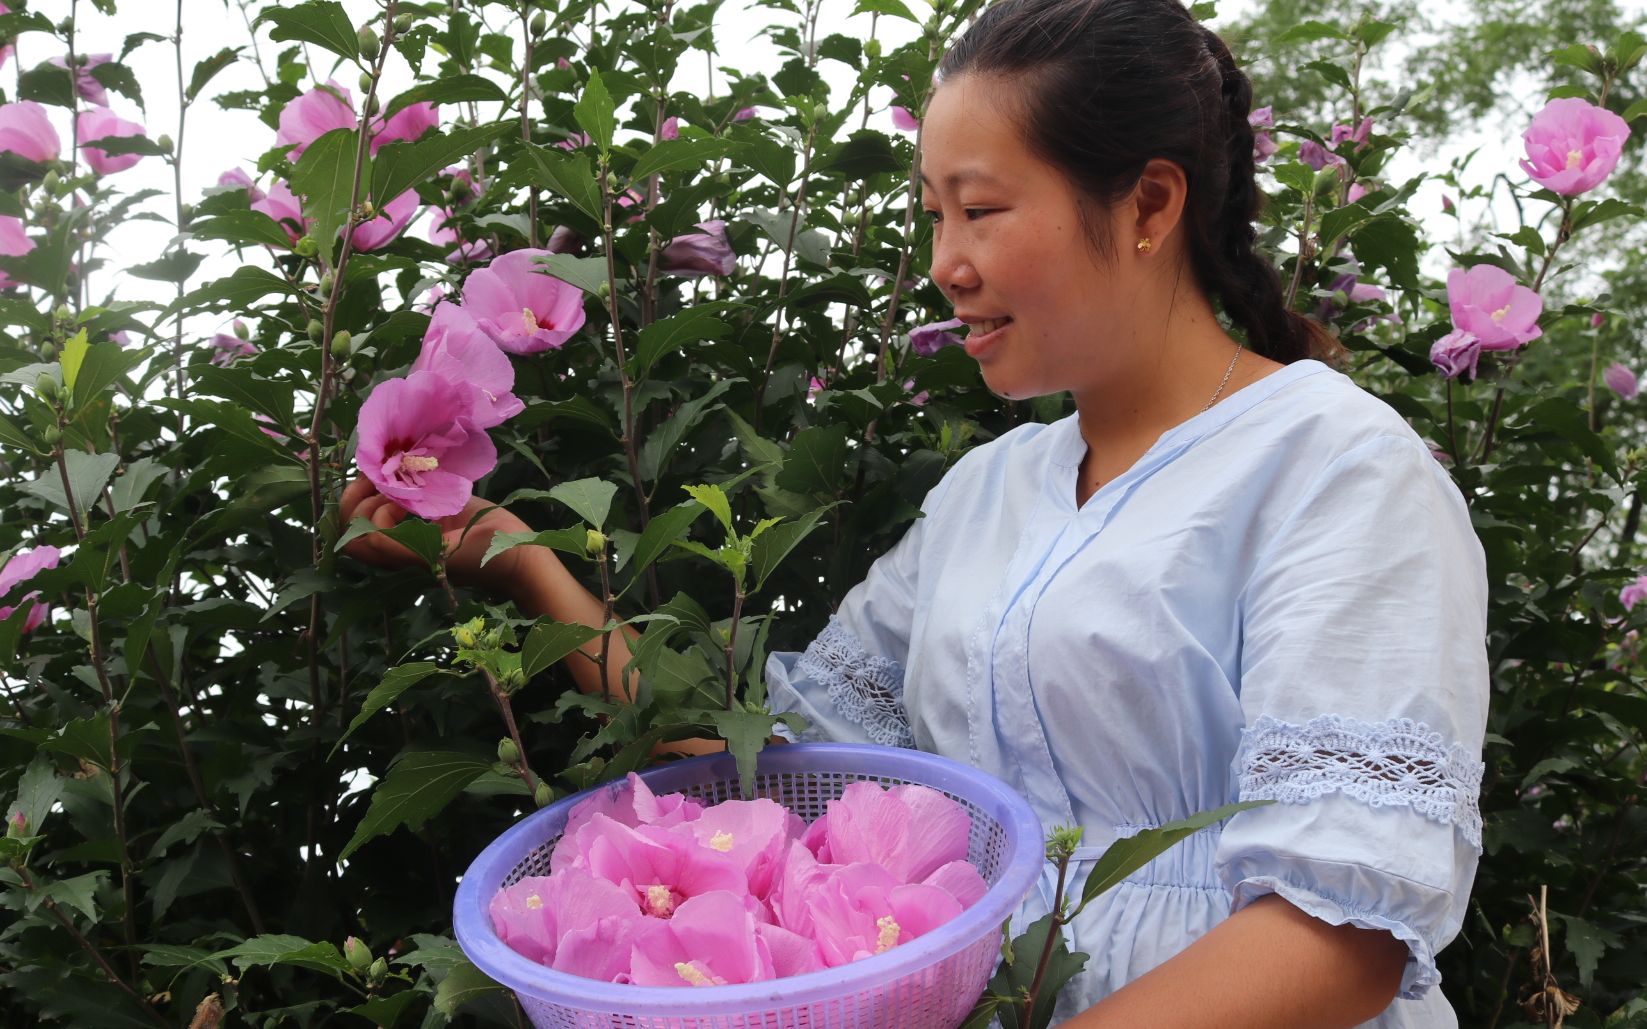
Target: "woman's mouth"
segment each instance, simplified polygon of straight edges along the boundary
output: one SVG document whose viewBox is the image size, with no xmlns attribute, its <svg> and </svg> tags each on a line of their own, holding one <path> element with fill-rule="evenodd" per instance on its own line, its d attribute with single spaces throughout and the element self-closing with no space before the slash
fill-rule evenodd
<svg viewBox="0 0 1647 1029">
<path fill-rule="evenodd" d="M 965 348 L 969 356 L 978 359 L 987 351 L 995 346 L 1004 335 L 1004 331 L 1014 320 L 1009 317 L 982 319 L 969 322 L 969 333 L 964 342 Z"/>
</svg>

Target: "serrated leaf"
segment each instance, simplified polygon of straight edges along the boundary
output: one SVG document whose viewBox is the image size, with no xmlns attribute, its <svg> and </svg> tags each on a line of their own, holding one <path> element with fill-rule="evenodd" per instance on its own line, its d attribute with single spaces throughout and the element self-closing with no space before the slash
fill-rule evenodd
<svg viewBox="0 0 1647 1029">
<path fill-rule="evenodd" d="M 1001 1029 L 1024 1029 L 1021 998 L 1035 983 L 1041 954 L 1046 951 L 1049 934 L 1054 933 L 1051 914 L 1034 921 L 1010 946 L 1020 959 L 1000 968 L 986 986 L 986 994 L 1014 999 L 998 1007 Z M 1050 1023 L 1058 994 L 1066 983 L 1085 967 L 1089 955 L 1069 952 L 1060 931 L 1053 940 L 1045 971 L 1042 976 L 1028 1029 L 1045 1029 Z"/>
<path fill-rule="evenodd" d="M 190 231 L 198 238 L 225 240 L 237 244 L 259 244 L 273 247 L 283 251 L 291 249 L 291 240 L 285 228 L 268 215 L 260 211 L 229 211 L 192 224 Z"/>
<path fill-rule="evenodd" d="M 733 538 L 734 532 L 729 501 L 723 489 L 717 485 L 708 484 L 704 485 L 689 485 L 682 487 L 695 501 L 714 515 L 724 528 L 729 541 Z"/>
<path fill-rule="evenodd" d="M 745 798 L 752 798 L 751 785 L 756 770 L 758 754 L 768 743 L 773 734 L 773 726 L 777 720 L 771 714 L 740 709 L 715 711 L 712 717 L 718 735 L 727 742 L 729 751 L 733 754 L 739 776 L 740 795 Z"/>
<path fill-rule="evenodd" d="M 321 259 L 329 266 L 332 259 L 332 242 L 349 217 L 354 203 L 360 198 L 355 195 L 355 169 L 358 135 L 354 129 L 332 129 L 309 145 L 297 162 L 291 178 L 290 190 L 300 198 L 303 217 L 310 223 L 309 234 L 319 244 Z"/>
<path fill-rule="evenodd" d="M 86 330 L 82 329 L 65 342 L 59 360 L 63 384 L 72 391 L 89 347 Z"/>
<path fill-rule="evenodd" d="M 602 528 L 610 512 L 611 503 L 617 491 L 616 485 L 597 478 L 587 478 L 558 484 L 548 491 L 549 496 L 569 508 L 591 526 L 597 529 Z"/>
<path fill-rule="evenodd" d="M 375 837 L 390 833 L 403 826 L 416 830 L 430 817 L 443 809 L 467 786 L 491 766 L 491 762 L 471 755 L 454 752 L 411 752 L 400 758 L 374 788 L 370 808 L 337 858 L 341 864 L 362 845 Z"/>
<path fill-rule="evenodd" d="M 487 145 L 507 127 L 504 123 L 490 123 L 483 125 L 455 129 L 445 134 L 432 133 L 415 142 L 398 142 L 382 146 L 372 160 L 371 175 L 365 180 L 370 182 L 370 196 L 379 208 L 437 172 Z"/>
<path fill-rule="evenodd" d="M 601 192 L 588 161 L 584 156 L 555 148 L 526 143 L 524 148 L 536 173 L 529 176 L 534 184 L 550 190 L 569 201 L 598 225 L 603 221 Z"/>
<path fill-rule="evenodd" d="M 244 47 L 224 47 L 214 54 L 197 62 L 194 67 L 185 95 L 187 100 L 194 101 L 212 78 L 237 60 L 239 52 Z"/>
<path fill-rule="evenodd" d="M 501 102 L 507 99 L 505 92 L 490 80 L 478 75 L 465 73 L 452 75 L 444 75 L 431 81 L 422 83 L 395 96 L 385 108 L 383 116 L 386 120 L 402 109 L 417 103 L 451 104 L 467 101 L 482 101 Z"/>
<path fill-rule="evenodd" d="M 616 569 L 620 571 L 628 567 L 632 576 L 632 583 L 644 581 L 641 573 L 648 567 L 685 533 L 704 509 L 701 505 L 693 501 L 672 508 L 652 517 L 634 545 L 632 554 L 619 547 Z"/>
<path fill-rule="evenodd" d="M 283 934 L 263 934 L 246 940 L 240 944 L 213 954 L 212 958 L 232 960 L 242 972 L 252 967 L 289 964 L 331 974 L 341 979 L 349 973 L 350 967 L 336 945 L 329 942 L 314 942 L 299 936 Z"/>
<path fill-rule="evenodd" d="M 591 69 L 584 91 L 573 107 L 573 116 L 578 125 L 600 149 L 603 154 L 611 149 L 615 133 L 615 106 L 597 70 Z"/>
<path fill-rule="evenodd" d="M 0 443 L 33 453 L 38 454 L 43 453 L 42 444 L 34 440 L 7 418 L 0 416 Z"/>
<path fill-rule="evenodd" d="M 750 565 L 755 577 L 750 593 L 760 591 L 767 579 L 801 540 L 815 530 L 826 509 L 812 512 L 796 520 L 774 526 L 755 540 L 751 549 Z"/>
<path fill-rule="evenodd" d="M 466 1004 L 494 991 L 503 991 L 503 987 L 493 981 L 467 960 L 452 966 L 436 988 L 432 1003 L 435 1011 L 450 1019 Z"/>
<path fill-rule="evenodd" d="M 73 492 L 77 510 L 83 513 L 87 511 L 90 503 L 95 501 L 119 464 L 119 456 L 115 454 L 90 454 L 80 450 L 68 450 L 63 453 L 69 485 Z M 46 466 L 36 479 L 23 485 L 23 489 L 65 510 L 69 508 L 62 475 L 55 464 Z"/>
<path fill-rule="evenodd" d="M 500 554 L 517 546 L 526 545 L 538 545 L 581 557 L 587 557 L 587 532 L 580 529 L 557 529 L 538 532 L 504 533 L 495 533 L 481 560 L 482 568 Z"/>
<path fill-rule="evenodd" d="M 152 861 L 164 855 L 173 844 L 180 842 L 191 842 L 207 831 L 223 828 L 223 825 L 204 809 L 194 809 L 171 823 L 164 831 L 151 848 L 149 858 Z"/>
<path fill-rule="evenodd" d="M 328 760 L 349 737 L 376 713 L 394 703 L 403 692 L 433 675 L 447 674 L 432 662 L 418 662 L 413 664 L 400 665 L 388 670 L 379 684 L 370 691 L 362 703 L 361 709 L 338 739 L 328 756 Z"/>
<path fill-rule="evenodd" d="M 599 629 L 578 623 L 566 623 L 540 619 L 527 634 L 520 651 L 522 674 L 528 679 L 569 655 L 584 644 L 599 637 L 602 633 Z"/>
<path fill-rule="evenodd" d="M 6 811 L 8 825 L 12 815 L 21 812 L 26 820 L 28 831 L 37 833 L 63 793 L 64 784 L 51 761 L 42 754 L 37 753 L 19 777 L 17 797 Z"/>
<path fill-rule="evenodd" d="M 567 254 L 547 254 L 537 258 L 534 262 L 542 272 L 578 288 L 584 292 L 598 297 L 602 288 L 608 285 L 607 268 L 602 258 L 582 258 Z"/>
<path fill-rule="evenodd" d="M 735 384 L 743 382 L 742 378 L 723 378 L 718 380 L 703 393 L 681 405 L 671 417 L 649 434 L 642 448 L 639 463 L 643 479 L 654 482 L 667 469 L 668 461 L 674 450 L 686 436 L 712 408 L 717 400 Z"/>
<path fill-rule="evenodd" d="M 636 379 L 644 378 L 657 360 L 666 353 L 677 351 L 689 343 L 723 338 L 731 328 L 717 317 L 718 311 L 712 307 L 702 306 L 690 308 L 646 326 L 640 330 L 630 373 Z"/>
<path fill-rule="evenodd" d="M 702 165 L 709 161 L 723 157 L 735 150 L 737 145 L 731 141 L 719 138 L 702 139 L 676 139 L 657 142 L 638 159 L 630 175 L 635 180 L 643 180 L 651 175 Z"/>
<path fill-rule="evenodd" d="M 139 348 L 124 348 L 111 340 L 92 344 L 85 349 L 79 373 L 72 384 L 65 382 L 71 389 L 76 410 L 82 409 L 115 382 L 146 359 L 148 355 Z"/>
<path fill-rule="evenodd" d="M 1084 905 L 1114 886 L 1183 839 L 1234 814 L 1273 803 L 1267 800 L 1243 802 L 1227 805 L 1153 828 L 1145 829 L 1133 836 L 1117 840 L 1096 860 L 1083 885 L 1080 904 Z"/>
<path fill-rule="evenodd" d="M 847 454 L 846 427 L 840 424 L 828 426 L 815 426 L 803 430 L 795 436 L 781 469 L 774 480 L 779 487 L 798 493 L 827 497 L 833 497 L 839 488 Z"/>
<path fill-rule="evenodd" d="M 257 19 L 257 23 L 268 22 L 273 24 L 269 37 L 277 41 L 289 40 L 313 43 L 350 60 L 355 60 L 359 55 L 356 29 L 341 4 L 332 0 L 309 0 L 297 5 L 265 7 Z"/>
<path fill-rule="evenodd" d="M 249 310 L 253 302 L 273 293 L 293 293 L 293 288 L 288 281 L 264 269 L 245 264 L 230 275 L 200 286 L 169 306 L 164 316 L 168 318 L 179 310 L 195 310 L 218 304 L 244 312 Z"/>
<path fill-rule="evenodd" d="M 1615 934 L 1586 920 L 1571 916 L 1550 912 L 1551 920 L 1558 920 L 1565 925 L 1564 944 L 1573 957 L 1578 967 L 1581 987 L 1587 989 L 1591 986 L 1599 960 L 1607 949 L 1623 946 L 1623 940 Z"/>
<path fill-rule="evenodd" d="M 918 26 L 923 23 L 901 0 L 856 0 L 853 15 L 877 13 L 899 18 Z"/>
<path fill-rule="evenodd" d="M 1335 39 L 1344 40 L 1348 38 L 1344 32 L 1335 26 L 1316 20 L 1307 20 L 1296 25 L 1276 37 L 1274 41 L 1275 45 L 1286 45 L 1310 42 L 1326 39 Z"/>
</svg>

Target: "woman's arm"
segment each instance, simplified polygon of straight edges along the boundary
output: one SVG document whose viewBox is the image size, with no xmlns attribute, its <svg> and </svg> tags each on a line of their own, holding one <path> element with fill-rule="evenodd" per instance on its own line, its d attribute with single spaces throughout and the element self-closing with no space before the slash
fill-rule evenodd
<svg viewBox="0 0 1647 1029">
<path fill-rule="evenodd" d="M 1269 894 L 1246 906 L 1173 958 L 1064 1024 L 1065 1029 L 1100 1029 L 1147 1026 L 1157 1029 L 1186 1029 L 1215 1026 L 1219 1029 L 1330 1029 L 1356 1026 L 1377 1016 L 1395 999 L 1409 949 L 1387 932 L 1332 925 L 1307 914 L 1277 895 Z"/>
</svg>

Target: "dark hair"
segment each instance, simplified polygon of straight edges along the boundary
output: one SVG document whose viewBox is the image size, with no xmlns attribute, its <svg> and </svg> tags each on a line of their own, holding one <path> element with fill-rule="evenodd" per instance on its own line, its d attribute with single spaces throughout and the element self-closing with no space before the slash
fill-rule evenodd
<svg viewBox="0 0 1647 1029">
<path fill-rule="evenodd" d="M 1220 37 L 1197 22 L 1178 0 L 1002 0 L 991 5 L 944 57 L 939 68 L 940 81 L 965 73 L 1004 78 L 1022 88 L 1024 138 L 1030 149 L 1063 171 L 1090 200 L 1113 205 L 1136 185 L 1149 158 L 1175 161 L 1186 174 L 1188 193 L 1183 219 L 1191 268 L 1200 287 L 1220 300 L 1226 314 L 1245 334 L 1251 350 L 1283 363 L 1333 349 L 1329 334 L 1287 307 L 1276 270 L 1257 250 L 1254 224 L 1261 196 L 1255 184 L 1254 136 L 1248 120 L 1252 96 L 1251 84 Z M 1088 233 L 1100 252 L 1114 253 L 1100 221 L 1088 219 Z"/>
</svg>

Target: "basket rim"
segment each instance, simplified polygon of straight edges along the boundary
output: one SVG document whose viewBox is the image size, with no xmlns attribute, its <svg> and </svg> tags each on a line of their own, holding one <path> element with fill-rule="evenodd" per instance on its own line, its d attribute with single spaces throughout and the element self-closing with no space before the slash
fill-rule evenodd
<svg viewBox="0 0 1647 1029">
<path fill-rule="evenodd" d="M 963 796 L 995 817 L 1005 833 L 1006 848 L 1000 876 L 979 901 L 939 928 L 880 954 L 829 969 L 754 983 L 688 988 L 611 983 L 565 973 L 534 962 L 508 947 L 492 930 L 488 903 L 506 874 L 562 826 L 572 807 L 598 790 L 611 789 L 609 782 L 564 799 L 525 817 L 492 841 L 472 862 L 461 879 L 454 902 L 454 930 L 458 944 L 468 958 L 489 977 L 529 998 L 569 1007 L 647 1016 L 682 1016 L 684 1003 L 697 1016 L 736 1015 L 754 1008 L 792 1007 L 857 993 L 898 979 L 960 952 L 994 931 L 1018 908 L 1040 874 L 1045 859 L 1040 819 L 1024 798 L 994 776 L 937 754 L 869 744 L 799 743 L 765 748 L 760 754 L 757 773 L 842 770 L 851 773 L 904 779 Z M 681 760 L 639 773 L 655 792 L 669 792 L 708 778 L 729 778 L 737 775 L 733 756 L 723 753 Z"/>
</svg>

